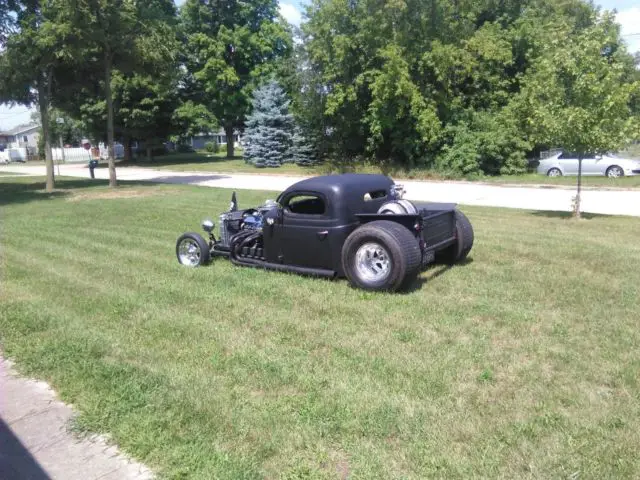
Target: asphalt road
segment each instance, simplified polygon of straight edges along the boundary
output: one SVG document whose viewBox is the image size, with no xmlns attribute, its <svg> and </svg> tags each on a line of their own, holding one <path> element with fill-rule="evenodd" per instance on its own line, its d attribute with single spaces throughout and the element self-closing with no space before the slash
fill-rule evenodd
<svg viewBox="0 0 640 480">
<path fill-rule="evenodd" d="M 407 193 L 405 198 L 417 201 L 434 201 L 458 203 L 465 205 L 472 205 L 548 211 L 570 211 L 576 189 L 538 186 L 502 186 L 468 182 L 399 181 L 405 186 Z M 123 181 L 140 180 L 164 183 L 185 184 L 224 188 L 280 191 L 304 177 L 251 174 L 229 174 L 202 172 L 180 172 L 132 167 L 118 167 L 117 172 L 118 179 Z M 582 212 L 599 214 L 640 216 L 640 189 L 633 190 L 617 189 L 590 189 L 583 191 Z M 37 175 L 44 175 L 45 171 L 44 166 L 12 165 L 0 166 L 0 171 Z M 60 167 L 60 175 L 89 178 L 89 169 L 84 165 L 64 165 Z M 104 168 L 95 170 L 97 178 L 108 178 L 108 171 Z"/>
</svg>

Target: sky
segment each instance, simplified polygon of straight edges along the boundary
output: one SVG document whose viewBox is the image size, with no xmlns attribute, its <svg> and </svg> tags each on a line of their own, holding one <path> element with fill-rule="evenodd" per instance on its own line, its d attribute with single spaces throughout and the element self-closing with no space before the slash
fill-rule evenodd
<svg viewBox="0 0 640 480">
<path fill-rule="evenodd" d="M 640 51 L 640 4 L 639 0 L 602 0 L 595 2 L 605 9 L 610 10 L 616 9 L 618 13 L 616 18 L 622 27 L 622 34 L 624 39 L 628 44 L 630 51 Z M 16 126 L 30 121 L 31 110 L 21 106 L 10 108 L 4 105 L 0 105 L 0 131 L 7 130 Z M 280 0 L 280 13 L 292 24 L 299 25 L 302 20 L 302 10 L 306 0 Z M 177 5 L 184 3 L 184 0 L 175 0 Z"/>
</svg>

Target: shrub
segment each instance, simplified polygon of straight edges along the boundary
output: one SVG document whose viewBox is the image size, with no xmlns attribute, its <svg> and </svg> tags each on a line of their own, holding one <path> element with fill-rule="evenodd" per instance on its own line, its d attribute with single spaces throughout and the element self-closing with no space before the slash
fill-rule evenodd
<svg viewBox="0 0 640 480">
<path fill-rule="evenodd" d="M 176 147 L 176 151 L 179 153 L 193 153 L 195 152 L 194 148 L 190 145 L 186 144 L 177 144 Z"/>
<path fill-rule="evenodd" d="M 209 153 L 218 153 L 220 150 L 220 145 L 216 142 L 206 142 L 205 145 L 205 151 Z"/>
</svg>

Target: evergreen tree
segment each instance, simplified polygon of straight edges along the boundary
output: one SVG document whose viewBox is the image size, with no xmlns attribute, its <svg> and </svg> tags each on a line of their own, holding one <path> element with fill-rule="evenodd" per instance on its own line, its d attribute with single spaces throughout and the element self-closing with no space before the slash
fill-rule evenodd
<svg viewBox="0 0 640 480">
<path fill-rule="evenodd" d="M 279 167 L 283 163 L 291 160 L 291 151 L 293 132 L 293 117 L 289 112 L 290 103 L 284 91 L 277 82 L 272 81 L 255 90 L 253 97 L 253 111 L 247 119 L 245 135 L 246 147 L 244 153 L 245 161 L 259 167 Z"/>
<path fill-rule="evenodd" d="M 300 126 L 295 125 L 292 142 L 291 159 L 292 162 L 300 166 L 310 166 L 318 164 L 316 150 Z"/>
</svg>

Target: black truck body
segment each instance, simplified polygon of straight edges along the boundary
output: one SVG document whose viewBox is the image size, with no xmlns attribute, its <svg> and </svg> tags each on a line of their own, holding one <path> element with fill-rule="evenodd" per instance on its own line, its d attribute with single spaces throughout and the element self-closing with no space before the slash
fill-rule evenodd
<svg viewBox="0 0 640 480">
<path fill-rule="evenodd" d="M 385 175 L 344 174 L 310 178 L 292 185 L 278 196 L 277 201 L 255 208 L 239 210 L 234 196 L 230 210 L 220 216 L 220 240 L 213 235 L 213 222 L 206 222 L 202 225 L 209 234 L 209 241 L 194 233 L 185 234 L 177 241 L 176 252 L 181 264 L 196 266 L 205 263 L 213 256 L 224 256 L 239 265 L 331 277 L 346 277 L 357 287 L 372 290 L 396 290 L 406 285 L 424 268 L 435 261 L 455 263 L 467 256 L 473 244 L 473 230 L 467 219 L 452 203 L 413 203 L 402 199 L 402 188 Z"/>
</svg>

